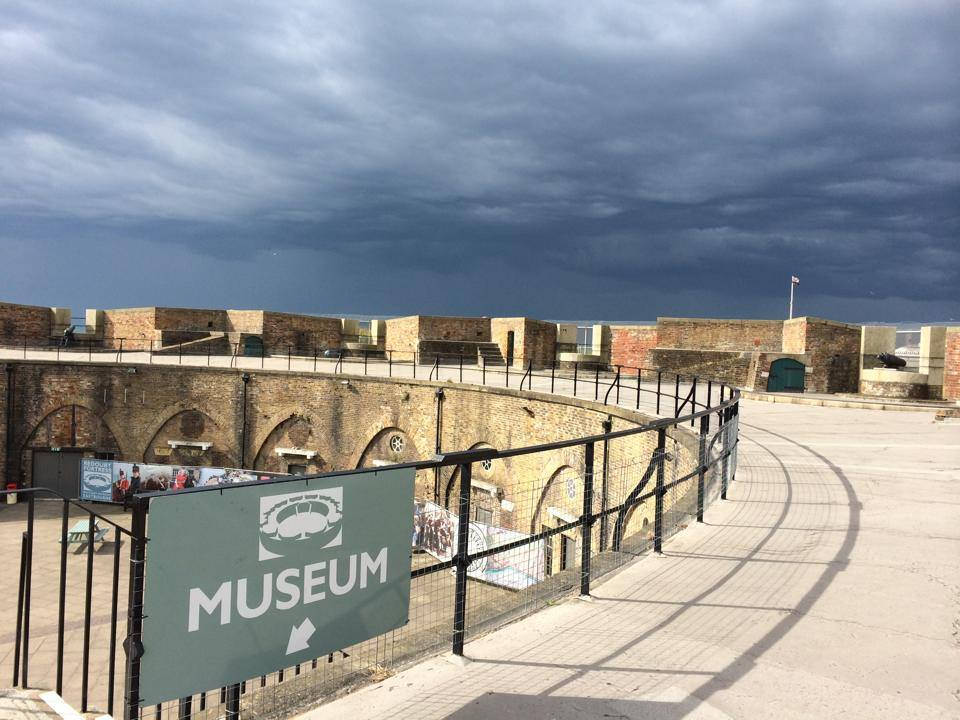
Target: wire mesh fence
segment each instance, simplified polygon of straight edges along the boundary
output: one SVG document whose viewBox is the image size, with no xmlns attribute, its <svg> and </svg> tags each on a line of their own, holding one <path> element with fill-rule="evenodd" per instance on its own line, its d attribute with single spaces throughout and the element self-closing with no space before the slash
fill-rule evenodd
<svg viewBox="0 0 960 720">
<path fill-rule="evenodd" d="M 114 573 L 124 591 L 112 597 L 98 582 L 120 555 L 120 545 L 92 550 L 96 574 L 85 581 L 97 604 L 82 607 L 71 599 L 62 634 L 64 649 L 43 667 L 34 665 L 32 683 L 52 686 L 50 673 L 58 663 L 65 669 L 67 690 L 75 686 L 77 660 L 87 666 L 83 710 L 126 710 L 126 716 L 147 718 L 280 717 L 368 682 L 383 679 L 416 660 L 458 645 L 572 594 L 589 591 L 590 583 L 621 567 L 683 529 L 720 496 L 736 471 L 737 393 L 728 387 L 699 384 L 695 378 L 668 378 L 654 370 L 588 371 L 584 377 L 578 366 L 517 373 L 507 368 L 463 368 L 460 363 L 423 365 L 386 358 L 287 357 L 287 370 L 302 371 L 324 366 L 337 373 L 345 366 L 395 377 L 419 377 L 430 380 L 490 383 L 520 390 L 550 392 L 656 411 L 674 416 L 639 427 L 613 417 L 603 435 L 537 446 L 417 463 L 423 477 L 413 508 L 415 533 L 411 540 L 411 588 L 409 621 L 405 626 L 305 663 L 155 706 L 139 707 L 136 694 L 136 663 L 109 635 L 138 636 L 138 594 L 144 587 L 142 548 L 150 534 L 145 505 L 142 529 L 120 512 L 115 520 L 133 537 L 116 537 L 129 545 Z M 31 562 L 21 562 L 18 609 L 39 618 L 55 617 L 57 605 L 80 594 L 81 565 L 68 558 L 68 580 L 58 593 L 49 591 L 58 581 L 59 566 L 39 556 L 30 578 Z M 40 537 L 68 539 L 57 516 L 43 511 L 30 521 L 30 540 L 41 545 Z M 29 657 L 29 641 L 17 639 L 15 652 L 5 654 L 0 671 L 10 673 L 12 660 Z M 3 514 L 13 534 L 22 533 L 25 517 Z M 112 666 L 127 683 L 104 683 Z M 265 357 L 229 356 L 235 363 L 265 361 Z M 43 642 L 52 644 L 58 635 L 47 622 Z M 32 585 L 47 590 L 24 601 L 22 595 Z M 496 477 L 510 477 L 507 494 Z M 699 422 L 699 434 L 687 429 Z"/>
</svg>

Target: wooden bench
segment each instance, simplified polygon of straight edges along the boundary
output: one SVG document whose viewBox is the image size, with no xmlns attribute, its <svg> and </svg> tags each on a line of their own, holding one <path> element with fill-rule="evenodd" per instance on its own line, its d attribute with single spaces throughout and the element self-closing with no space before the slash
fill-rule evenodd
<svg viewBox="0 0 960 720">
<path fill-rule="evenodd" d="M 72 527 L 67 531 L 66 538 L 67 545 L 79 545 L 77 552 L 82 552 L 86 546 L 89 539 L 90 531 L 88 520 L 80 520 Z M 110 530 L 100 528 L 94 519 L 93 538 L 93 543 L 103 543 L 109 531 Z M 61 538 L 60 543 L 64 542 Z"/>
</svg>

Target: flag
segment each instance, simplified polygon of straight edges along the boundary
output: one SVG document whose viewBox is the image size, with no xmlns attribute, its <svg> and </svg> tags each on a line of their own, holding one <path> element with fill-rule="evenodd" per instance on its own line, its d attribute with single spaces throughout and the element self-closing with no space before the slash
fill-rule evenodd
<svg viewBox="0 0 960 720">
<path fill-rule="evenodd" d="M 792 284 L 797 285 L 799 285 L 799 278 L 795 276 L 791 276 L 791 280 Z"/>
</svg>

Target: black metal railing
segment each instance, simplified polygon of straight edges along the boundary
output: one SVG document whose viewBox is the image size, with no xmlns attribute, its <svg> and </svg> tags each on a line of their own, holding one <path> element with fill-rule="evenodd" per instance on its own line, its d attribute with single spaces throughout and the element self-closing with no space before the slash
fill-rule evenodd
<svg viewBox="0 0 960 720">
<path fill-rule="evenodd" d="M 639 415 L 631 420 L 633 426 L 615 430 L 608 420 L 602 433 L 507 449 L 483 448 L 451 452 L 397 466 L 446 475 L 449 494 L 455 478 L 457 517 L 472 518 L 474 465 L 563 450 L 582 452 L 583 466 L 574 479 L 583 487 L 580 514 L 557 522 L 555 527 L 537 527 L 518 539 L 471 553 L 467 539 L 470 522 L 459 522 L 454 556 L 412 568 L 411 579 L 439 578 L 443 570 L 455 570 L 447 612 L 436 612 L 449 620 L 449 641 L 454 654 L 461 654 L 471 626 L 471 611 L 486 619 L 474 621 L 478 629 L 500 621 L 496 610 L 477 610 L 469 601 L 471 594 L 484 595 L 483 583 L 469 583 L 467 568 L 486 558 L 524 549 L 531 552 L 571 533 L 580 533 L 579 566 L 543 580 L 534 600 L 510 612 L 522 614 L 534 610 L 547 598 L 573 590 L 589 595 L 592 581 L 617 564 L 629 561 L 647 540 L 637 540 L 626 553 L 634 510 L 652 500 L 654 507 L 650 549 L 660 553 L 664 539 L 684 523 L 666 515 L 687 503 L 689 514 L 702 522 L 714 486 L 723 499 L 735 474 L 740 392 L 726 384 L 710 382 L 697 400 L 698 379 L 668 375 L 673 392 L 666 391 L 662 370 L 621 366 L 612 373 L 590 366 L 585 377 L 577 363 L 570 372 L 554 364 L 537 372 L 530 362 L 514 389 L 586 397 L 600 404 L 619 403 L 624 391 L 628 409 L 660 408 L 663 399 L 675 401 L 670 417 L 645 420 Z M 107 678 L 105 708 L 112 715 L 117 698 L 115 678 L 117 626 L 126 615 L 123 717 L 190 718 L 210 707 L 218 697 L 226 717 L 238 717 L 243 704 L 256 705 L 255 695 L 325 668 L 322 660 L 276 673 L 270 678 L 237 678 L 237 685 L 198 694 L 165 707 L 141 708 L 138 694 L 145 556 L 149 538 L 148 508 L 151 495 L 136 495 L 130 502 L 130 530 L 81 504 L 41 488 L 0 491 L 0 503 L 12 491 L 26 494 L 26 531 L 22 534 L 13 676 L 14 685 L 28 685 L 35 532 L 35 496 L 50 493 L 61 506 L 56 690 L 63 694 L 64 645 L 69 511 L 75 507 L 88 517 L 84 596 L 80 704 L 85 713 L 91 706 L 89 681 L 94 553 L 98 523 L 105 522 L 114 533 L 107 648 Z M 363 373 L 416 379 L 418 355 L 387 350 L 386 358 L 306 355 L 295 356 L 291 350 L 268 369 L 272 370 L 346 373 L 363 367 Z M 418 634 L 404 660 L 441 649 L 443 632 L 424 622 L 423 641 Z M 433 356 L 428 380 L 465 382 L 462 358 L 448 364 Z M 509 367 L 482 366 L 465 380 L 510 388 Z M 124 604 L 119 598 L 121 538 L 129 540 L 128 594 Z M 228 366 L 217 355 L 203 363 L 235 368 L 264 366 L 264 358 L 243 358 L 234 353 Z M 112 348 L 96 357 L 103 362 L 130 362 L 140 357 Z M 332 688 L 316 683 L 298 702 L 311 702 Z M 179 492 L 230 492 L 231 486 L 186 489 Z M 310 476 L 323 477 L 381 470 L 373 468 Z M 187 354 L 179 354 L 178 364 L 195 364 Z M 686 423 L 699 428 L 697 434 L 685 429 Z"/>
</svg>

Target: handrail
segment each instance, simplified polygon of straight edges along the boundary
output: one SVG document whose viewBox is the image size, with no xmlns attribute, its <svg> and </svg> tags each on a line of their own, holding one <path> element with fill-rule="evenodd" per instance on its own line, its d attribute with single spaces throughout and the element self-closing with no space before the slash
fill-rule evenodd
<svg viewBox="0 0 960 720">
<path fill-rule="evenodd" d="M 125 528 L 106 517 L 72 499 L 62 495 L 58 492 L 46 487 L 22 487 L 9 490 L 0 490 L 0 497 L 17 493 L 27 494 L 48 493 L 70 505 L 77 507 L 84 512 L 105 522 L 113 527 L 118 531 L 130 537 L 133 537 L 132 533 Z"/>
<path fill-rule="evenodd" d="M 608 404 L 608 399 L 611 391 L 616 384 L 619 392 L 619 384 L 621 373 L 621 367 L 617 365 L 617 371 L 614 379 L 611 383 L 607 390 L 603 400 L 604 405 Z"/>
</svg>

